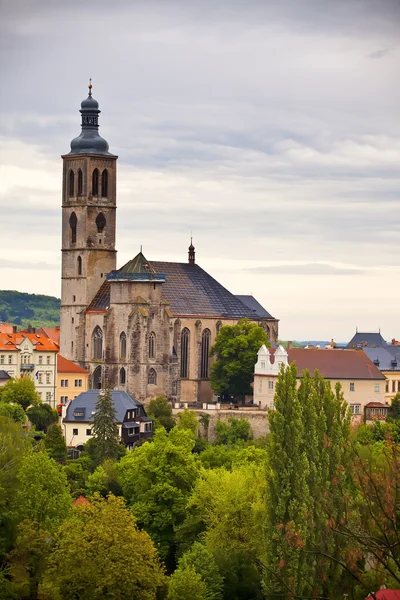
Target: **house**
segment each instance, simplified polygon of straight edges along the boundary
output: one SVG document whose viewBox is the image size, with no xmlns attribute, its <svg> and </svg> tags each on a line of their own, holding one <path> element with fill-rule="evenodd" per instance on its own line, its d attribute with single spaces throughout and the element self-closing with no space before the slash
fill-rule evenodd
<svg viewBox="0 0 400 600">
<path fill-rule="evenodd" d="M 11 378 L 11 377 L 6 371 L 2 370 L 0 370 L 0 387 L 5 385 Z"/>
<path fill-rule="evenodd" d="M 58 354 L 57 359 L 57 405 L 64 404 L 73 399 L 82 392 L 88 391 L 88 384 L 89 372 L 73 362 Z"/>
<path fill-rule="evenodd" d="M 378 591 L 373 593 L 372 591 L 365 599 L 366 600 L 400 600 L 400 590 L 388 589 L 383 588 Z"/>
<path fill-rule="evenodd" d="M 111 392 L 116 412 L 116 421 L 122 443 L 130 450 L 138 441 L 150 438 L 153 434 L 153 419 L 147 417 L 144 406 L 126 391 L 115 390 Z M 63 414 L 62 423 L 67 447 L 75 447 L 85 444 L 92 436 L 92 425 L 100 390 L 89 390 L 80 394 L 63 408 Z"/>
<path fill-rule="evenodd" d="M 312 375 L 317 369 L 323 377 L 330 380 L 333 389 L 337 382 L 341 384 L 344 396 L 351 408 L 354 422 L 359 423 L 364 421 L 364 411 L 369 403 L 378 403 L 380 407 L 385 407 L 385 377 L 368 357 L 364 353 L 357 350 L 336 349 L 296 348 L 284 349 L 281 345 L 276 349 L 267 349 L 264 344 L 258 352 L 258 359 L 255 366 L 254 385 L 254 403 L 264 408 L 273 408 L 275 387 L 281 364 L 287 365 L 295 361 L 297 367 L 299 381 L 303 371 L 308 370 Z M 370 406 L 371 410 L 378 407 Z"/>
<path fill-rule="evenodd" d="M 350 341 L 346 348 L 362 350 L 374 363 L 386 377 L 385 392 L 385 402 L 390 404 L 395 395 L 400 392 L 400 347 L 394 338 L 389 345 L 384 339 L 380 333 L 367 333 L 357 332 Z"/>
<path fill-rule="evenodd" d="M 36 389 L 41 399 L 45 402 L 49 404 L 54 408 L 56 404 L 56 359 L 58 351 L 58 345 L 43 334 L 22 332 L 15 333 L 0 333 L 0 369 L 4 370 L 10 377 L 19 378 L 24 376 L 28 376 L 34 381 Z"/>
</svg>

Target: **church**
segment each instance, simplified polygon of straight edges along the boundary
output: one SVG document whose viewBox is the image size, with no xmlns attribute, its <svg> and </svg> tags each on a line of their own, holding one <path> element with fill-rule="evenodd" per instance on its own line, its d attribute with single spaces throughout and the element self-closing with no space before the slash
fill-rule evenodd
<svg viewBox="0 0 400 600">
<path fill-rule="evenodd" d="M 195 249 L 191 241 L 186 262 L 178 263 L 149 260 L 141 253 L 117 270 L 116 258 L 117 156 L 109 152 L 109 143 L 99 135 L 99 104 L 93 97 L 90 83 L 88 96 L 81 104 L 81 134 L 70 143 L 71 151 L 63 156 L 62 219 L 62 269 L 60 354 L 90 371 L 90 388 L 101 388 L 107 383 L 111 388 L 128 391 L 141 401 L 163 394 L 173 401 L 204 403 L 214 399 L 210 383 L 210 349 L 220 328 L 225 325 L 232 325 L 242 318 L 248 318 L 265 328 L 271 342 L 276 343 L 278 336 L 278 321 L 265 310 L 252 295 L 233 295 L 196 263 Z"/>
</svg>

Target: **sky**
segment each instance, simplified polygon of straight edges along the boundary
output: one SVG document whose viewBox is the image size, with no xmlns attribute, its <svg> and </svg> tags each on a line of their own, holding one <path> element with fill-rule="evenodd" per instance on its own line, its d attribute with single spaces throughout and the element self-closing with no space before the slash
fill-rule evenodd
<svg viewBox="0 0 400 600">
<path fill-rule="evenodd" d="M 396 0 L 126 0 L 68 0 L 0 0 L 0 288 L 60 296 L 61 155 L 69 152 L 70 141 L 80 133 L 80 102 L 86 97 L 88 80 L 92 77 L 93 95 L 100 105 L 100 134 L 108 140 L 111 152 L 118 155 L 117 242 L 119 266 L 137 254 L 142 244 L 146 259 L 185 262 L 192 232 L 197 263 L 235 294 L 253 294 L 280 323 L 280 338 L 288 340 L 332 339 L 348 342 L 355 331 L 381 331 L 385 339 L 400 338 L 400 3 Z"/>
</svg>

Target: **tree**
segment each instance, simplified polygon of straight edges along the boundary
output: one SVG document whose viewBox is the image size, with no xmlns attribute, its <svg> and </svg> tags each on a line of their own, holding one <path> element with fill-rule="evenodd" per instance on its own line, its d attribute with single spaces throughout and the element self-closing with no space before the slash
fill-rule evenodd
<svg viewBox="0 0 400 600">
<path fill-rule="evenodd" d="M 65 440 L 61 428 L 58 424 L 54 423 L 49 426 L 44 442 L 46 450 L 50 457 L 54 459 L 57 463 L 65 464 L 67 455 L 67 450 Z"/>
<path fill-rule="evenodd" d="M 178 568 L 169 579 L 167 600 L 186 600 L 190 597 L 190 600 L 212 600 L 207 591 L 207 587 L 201 577 L 192 566 L 185 568 Z"/>
<path fill-rule="evenodd" d="M 194 437 L 196 437 L 198 429 L 198 422 L 196 414 L 185 407 L 184 412 L 178 413 L 177 418 L 178 416 L 178 421 L 177 425 L 178 429 L 184 429 L 188 430 L 192 432 Z"/>
<path fill-rule="evenodd" d="M 184 519 L 186 515 L 186 505 L 194 484 L 199 474 L 199 466 L 192 452 L 194 441 L 192 433 L 187 430 L 181 430 L 174 428 L 168 435 L 164 429 L 160 428 L 156 432 L 152 442 L 147 442 L 124 457 L 119 464 L 119 480 L 122 488 L 123 494 L 137 519 L 139 525 L 147 531 L 158 545 L 161 558 L 165 561 L 168 569 L 172 571 L 175 565 L 175 529 Z"/>
<path fill-rule="evenodd" d="M 1 401 L 7 403 L 13 403 L 18 404 L 25 410 L 30 406 L 38 405 L 41 401 L 34 384 L 28 375 L 19 379 L 13 378 L 8 381 L 2 390 L 1 395 Z"/>
<path fill-rule="evenodd" d="M 68 461 L 64 468 L 64 472 L 67 478 L 71 495 L 74 498 L 86 493 L 86 487 L 87 481 L 92 469 L 92 459 L 87 455 L 83 454 L 77 459 Z"/>
<path fill-rule="evenodd" d="M 116 421 L 116 412 L 110 389 L 107 388 L 100 393 L 95 407 L 96 411 L 93 420 L 92 435 L 95 463 L 100 465 L 106 459 L 117 459 L 119 452 L 119 433 Z"/>
<path fill-rule="evenodd" d="M 158 396 L 150 401 L 149 406 L 147 412 L 148 416 L 154 418 L 156 427 L 161 426 L 165 428 L 168 433 L 175 425 L 175 420 L 172 414 L 172 409 L 171 405 L 168 400 L 165 396 Z"/>
<path fill-rule="evenodd" d="M 221 394 L 226 393 L 235 396 L 243 396 L 247 394 L 252 394 L 251 384 L 254 376 L 254 367 L 257 361 L 257 353 L 262 345 L 270 346 L 267 335 L 264 329 L 248 319 L 243 319 L 233 326 L 222 326 L 210 351 L 210 355 L 216 357 L 211 369 L 211 385 L 215 393 Z"/>
<path fill-rule="evenodd" d="M 202 543 L 195 542 L 190 549 L 183 556 L 179 561 L 177 568 L 187 572 L 190 569 L 194 569 L 201 579 L 206 586 L 208 600 L 222 600 L 223 580 L 214 557 L 210 551 Z"/>
<path fill-rule="evenodd" d="M 390 410 L 390 418 L 395 421 L 399 421 L 400 419 L 400 392 L 396 394 L 392 400 Z"/>
<path fill-rule="evenodd" d="M 25 412 L 22 407 L 18 404 L 14 404 L 10 403 L 0 402 L 0 417 L 7 417 L 17 423 L 22 423 L 26 421 L 26 416 Z"/>
<path fill-rule="evenodd" d="M 122 492 L 118 479 L 118 473 L 117 462 L 107 458 L 102 464 L 97 467 L 94 473 L 90 474 L 87 481 L 87 490 L 91 495 L 97 493 L 105 497 L 110 493 L 116 496 L 120 496 Z"/>
<path fill-rule="evenodd" d="M 229 417 L 227 422 L 218 420 L 215 427 L 216 437 L 216 444 L 233 445 L 241 441 L 248 441 L 252 436 L 250 424 L 248 420 L 244 418 Z"/>
<path fill-rule="evenodd" d="M 49 404 L 44 403 L 40 403 L 28 409 L 27 414 L 30 421 L 35 427 L 37 431 L 42 431 L 46 432 L 48 427 L 53 424 L 58 422 L 58 415 L 57 410 L 51 408 Z"/>
<path fill-rule="evenodd" d="M 129 597 L 138 600 L 155 600 L 157 591 L 165 582 L 165 577 L 154 545 L 146 532 L 138 530 L 134 517 L 126 507 L 123 499 L 109 495 L 107 500 L 95 495 L 89 503 L 75 507 L 72 515 L 57 531 L 44 582 L 41 590 L 44 597 L 56 597 L 65 600 L 74 600 L 78 598 L 89 598 L 93 600 L 124 600 Z M 76 544 L 79 539 L 79 560 L 77 560 Z"/>
</svg>

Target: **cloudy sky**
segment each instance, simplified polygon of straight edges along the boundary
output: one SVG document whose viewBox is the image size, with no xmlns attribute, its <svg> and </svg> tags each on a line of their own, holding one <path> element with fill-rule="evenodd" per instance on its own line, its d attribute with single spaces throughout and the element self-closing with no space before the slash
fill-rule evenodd
<svg viewBox="0 0 400 600">
<path fill-rule="evenodd" d="M 60 296 L 61 154 L 69 152 L 69 143 L 80 131 L 79 103 L 86 95 L 89 76 L 93 79 L 93 96 L 101 103 L 100 132 L 119 156 L 117 246 L 120 265 L 137 253 L 141 244 L 148 260 L 186 261 L 191 230 L 198 263 L 234 293 L 251 293 L 279 320 L 282 339 L 349 339 L 355 330 L 381 330 L 385 338 L 400 337 L 400 3 L 396 0 L 90 0 L 0 0 L 1 121 L 0 126 L 0 288 Z"/>
</svg>

